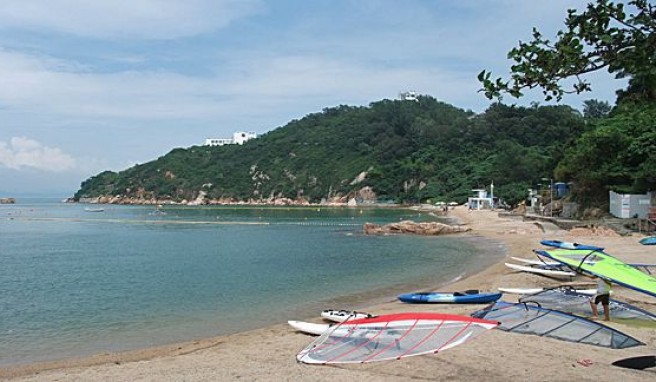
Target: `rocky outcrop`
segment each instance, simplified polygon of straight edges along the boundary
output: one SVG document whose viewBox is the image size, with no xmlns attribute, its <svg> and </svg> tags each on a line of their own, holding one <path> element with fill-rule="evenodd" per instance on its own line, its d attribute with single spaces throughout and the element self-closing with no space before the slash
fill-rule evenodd
<svg viewBox="0 0 656 382">
<path fill-rule="evenodd" d="M 437 222 L 426 222 L 418 223 L 411 221 L 400 221 L 402 222 L 383 225 L 378 225 L 370 223 L 365 223 L 363 227 L 364 234 L 405 234 L 428 235 L 432 235 L 430 236 L 466 232 L 471 230 L 471 228 L 461 226 L 444 224 Z"/>
<path fill-rule="evenodd" d="M 181 200 L 161 199 L 154 197 L 154 193 L 143 189 L 137 189 L 132 196 L 116 195 L 105 195 L 97 197 L 79 199 L 79 203 L 103 204 L 146 205 L 177 204 L 194 206 L 207 205 L 262 205 L 285 206 L 305 206 L 313 204 L 303 195 L 303 190 L 298 190 L 296 198 L 289 198 L 285 197 L 281 194 L 272 194 L 267 197 L 260 196 L 259 192 L 255 192 L 253 197 L 246 200 L 226 197 L 227 198 L 207 198 L 207 191 L 201 190 L 197 193 L 195 198 L 190 200 L 185 199 Z M 320 205 L 335 206 L 375 205 L 377 201 L 377 196 L 371 187 L 366 186 L 356 191 L 352 191 L 346 195 L 336 195 L 321 201 Z"/>
<path fill-rule="evenodd" d="M 13 204 L 15 203 L 15 199 L 13 198 L 0 198 L 0 204 Z"/>
<path fill-rule="evenodd" d="M 205 202 L 206 192 L 201 190 L 201 192 L 200 190 L 197 197 L 195 200 L 191 201 L 188 202 L 187 205 L 194 206 L 202 205 L 206 203 Z"/>
</svg>

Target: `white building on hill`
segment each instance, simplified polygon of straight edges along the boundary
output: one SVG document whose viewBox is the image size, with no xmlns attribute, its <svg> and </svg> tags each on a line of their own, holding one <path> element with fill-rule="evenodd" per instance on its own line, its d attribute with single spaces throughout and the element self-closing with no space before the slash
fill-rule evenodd
<svg viewBox="0 0 656 382">
<path fill-rule="evenodd" d="M 257 138 L 257 134 L 254 132 L 233 132 L 233 138 L 206 138 L 204 145 L 211 146 L 220 146 L 232 144 L 237 144 L 241 145 L 247 141 L 251 139 Z"/>
<path fill-rule="evenodd" d="M 408 91 L 406 92 L 400 92 L 399 94 L 399 98 L 400 100 L 413 101 L 418 101 L 417 94 L 415 91 Z"/>
</svg>

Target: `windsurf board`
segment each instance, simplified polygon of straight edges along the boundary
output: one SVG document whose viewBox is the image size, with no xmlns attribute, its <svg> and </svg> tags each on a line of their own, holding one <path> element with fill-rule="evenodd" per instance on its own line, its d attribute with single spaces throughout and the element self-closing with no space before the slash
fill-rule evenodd
<svg viewBox="0 0 656 382">
<path fill-rule="evenodd" d="M 509 263 L 504 264 L 509 268 L 519 271 L 539 274 L 547 276 L 556 277 L 572 277 L 576 276 L 576 273 L 571 271 L 566 271 L 547 269 L 532 267 Z"/>
<path fill-rule="evenodd" d="M 501 292 L 508 294 L 513 294 L 526 295 L 538 293 L 549 288 L 516 288 L 500 287 L 496 288 Z M 588 295 L 592 295 L 596 293 L 596 289 L 574 289 L 575 292 Z"/>
<path fill-rule="evenodd" d="M 330 328 L 330 324 L 321 324 L 299 321 L 289 320 L 288 323 L 291 327 L 298 331 L 308 334 L 315 335 L 321 335 Z"/>
<path fill-rule="evenodd" d="M 343 322 L 347 320 L 350 320 L 362 318 L 372 317 L 374 316 L 368 313 L 346 310 L 326 309 L 321 312 L 321 317 L 326 320 L 334 322 Z"/>
<path fill-rule="evenodd" d="M 603 251 L 605 248 L 596 246 L 571 242 L 555 240 L 543 240 L 539 242 L 543 245 L 555 248 L 566 249 L 575 249 L 584 250 L 599 251 Z"/>
</svg>

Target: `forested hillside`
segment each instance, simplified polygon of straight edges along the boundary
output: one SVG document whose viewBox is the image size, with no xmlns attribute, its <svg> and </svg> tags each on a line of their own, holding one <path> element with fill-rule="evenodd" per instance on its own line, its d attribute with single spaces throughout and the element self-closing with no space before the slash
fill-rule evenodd
<svg viewBox="0 0 656 382">
<path fill-rule="evenodd" d="M 384 100 L 362 107 L 339 106 L 295 120 L 245 144 L 215 147 L 199 146 L 175 150 L 153 161 L 116 173 L 107 171 L 84 181 L 74 199 L 120 195 L 125 197 L 170 200 L 195 199 L 202 190 L 208 199 L 267 200 L 281 197 L 319 202 L 323 199 L 352 195 L 369 186 L 380 201 L 408 202 L 466 200 L 473 188 L 485 187 L 494 182 L 496 194 L 513 204 L 525 198 L 527 188 L 533 187 L 544 177 L 551 177 L 566 148 L 585 131 L 587 125 L 580 113 L 568 106 L 516 107 L 494 104 L 485 112 L 478 115 L 438 101 L 428 96 L 421 96 L 418 101 Z"/>
</svg>

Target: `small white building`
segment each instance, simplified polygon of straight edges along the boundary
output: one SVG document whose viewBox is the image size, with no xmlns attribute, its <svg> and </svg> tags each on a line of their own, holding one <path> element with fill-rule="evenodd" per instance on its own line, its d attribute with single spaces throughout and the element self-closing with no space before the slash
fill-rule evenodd
<svg viewBox="0 0 656 382">
<path fill-rule="evenodd" d="M 488 196 L 487 190 L 483 189 L 475 189 L 471 191 L 477 194 L 476 195 L 468 198 L 468 208 L 473 210 L 488 209 L 493 209 L 493 198 Z"/>
<path fill-rule="evenodd" d="M 474 189 L 471 191 L 475 193 L 475 196 L 468 198 L 468 208 L 474 210 L 487 209 L 491 209 L 495 208 L 494 197 L 494 186 L 493 181 L 490 186 L 490 192 L 488 193 L 486 189 Z"/>
<path fill-rule="evenodd" d="M 418 101 L 417 95 L 415 91 L 406 91 L 408 92 L 403 92 L 399 93 L 399 98 L 400 100 L 413 101 Z"/>
<path fill-rule="evenodd" d="M 241 145 L 247 141 L 251 139 L 257 138 L 257 134 L 254 132 L 236 132 L 233 134 L 233 138 L 206 138 L 204 145 L 209 146 L 220 146 L 233 144 L 237 144 Z"/>
</svg>

